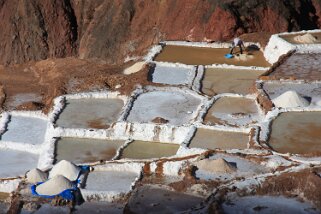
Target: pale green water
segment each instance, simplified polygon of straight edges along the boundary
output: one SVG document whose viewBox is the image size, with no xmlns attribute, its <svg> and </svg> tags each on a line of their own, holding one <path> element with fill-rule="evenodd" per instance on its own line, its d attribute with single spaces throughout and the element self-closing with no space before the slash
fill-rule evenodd
<svg viewBox="0 0 321 214">
<path fill-rule="evenodd" d="M 189 146 L 191 148 L 215 149 L 219 148 L 222 149 L 246 149 L 247 147 L 247 143 L 249 142 L 249 138 L 248 134 L 244 133 L 232 132 L 219 131 L 206 129 L 198 129 Z"/>
<path fill-rule="evenodd" d="M 83 138 L 61 138 L 56 145 L 56 155 L 55 159 L 57 163 L 61 160 L 67 160 L 76 163 L 85 163 L 98 161 L 102 160 L 107 161 L 105 160 L 110 160 L 115 156 L 117 151 L 124 143 L 124 141 L 108 140 L 89 139 Z"/>
<path fill-rule="evenodd" d="M 156 142 L 138 141 L 134 141 L 128 145 L 124 150 L 122 153 L 121 158 L 140 159 L 158 158 L 171 156 L 175 155 L 179 147 L 179 145 L 173 144 L 160 143 Z"/>
<path fill-rule="evenodd" d="M 56 123 L 58 126 L 68 128 L 103 128 L 101 129 L 107 128 L 111 123 L 116 122 L 119 116 L 121 110 L 124 104 L 123 100 L 119 99 L 71 99 L 66 101 L 66 107 L 59 116 L 59 117 Z"/>
</svg>

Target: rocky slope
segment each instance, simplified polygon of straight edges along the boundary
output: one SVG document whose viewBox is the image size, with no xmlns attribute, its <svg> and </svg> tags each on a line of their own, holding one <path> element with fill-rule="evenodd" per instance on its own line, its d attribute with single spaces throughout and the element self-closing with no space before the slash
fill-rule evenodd
<svg viewBox="0 0 321 214">
<path fill-rule="evenodd" d="M 34 60 L 39 60 L 54 57 L 63 57 L 74 56 L 82 58 L 100 58 L 109 63 L 121 63 L 127 55 L 140 55 L 146 48 L 160 40 L 227 40 L 236 35 L 255 32 L 266 32 L 273 33 L 285 31 L 320 28 L 321 24 L 321 0 L 295 0 L 291 1 L 283 0 L 160 0 L 97 0 L 93 1 L 79 0 L 0 0 L 0 64 L 14 64 Z"/>
</svg>

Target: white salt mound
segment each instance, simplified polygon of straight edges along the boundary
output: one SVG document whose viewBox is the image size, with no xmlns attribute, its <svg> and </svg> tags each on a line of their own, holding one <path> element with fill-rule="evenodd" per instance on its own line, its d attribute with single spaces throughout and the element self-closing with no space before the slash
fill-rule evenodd
<svg viewBox="0 0 321 214">
<path fill-rule="evenodd" d="M 307 33 L 303 35 L 301 35 L 295 36 L 294 39 L 296 42 L 308 44 L 312 44 L 317 42 L 317 38 L 312 35 L 313 34 Z"/>
<path fill-rule="evenodd" d="M 135 73 L 139 71 L 144 67 L 145 63 L 144 61 L 140 61 L 142 62 L 138 62 L 131 66 L 127 68 L 122 72 L 126 75 L 127 75 Z"/>
<path fill-rule="evenodd" d="M 219 158 L 219 159 L 212 160 L 208 159 L 204 159 L 199 161 L 197 161 L 196 166 L 197 166 L 199 170 L 201 170 L 213 173 L 231 173 L 236 171 L 238 169 L 224 159 L 223 158 Z"/>
<path fill-rule="evenodd" d="M 72 182 L 65 177 L 61 175 L 57 175 L 56 177 L 52 178 L 36 187 L 36 192 L 41 195 L 56 195 L 64 191 L 64 190 L 71 189 L 73 186 Z"/>
<path fill-rule="evenodd" d="M 48 173 L 42 171 L 36 168 L 34 169 L 33 169 L 27 172 L 26 176 L 26 180 L 28 183 L 32 183 L 34 184 L 39 182 L 43 182 L 47 180 L 48 178 Z"/>
<path fill-rule="evenodd" d="M 276 98 L 272 100 L 272 101 L 276 107 L 288 108 L 291 107 L 305 107 L 309 105 L 309 101 L 302 97 L 294 91 L 287 91 Z"/>
<path fill-rule="evenodd" d="M 79 174 L 81 170 L 81 168 L 70 162 L 65 160 L 62 160 L 55 165 L 53 167 L 49 173 L 49 178 L 52 178 L 56 176 L 57 175 L 62 175 L 69 179 L 71 181 L 75 181 L 78 177 Z"/>
</svg>

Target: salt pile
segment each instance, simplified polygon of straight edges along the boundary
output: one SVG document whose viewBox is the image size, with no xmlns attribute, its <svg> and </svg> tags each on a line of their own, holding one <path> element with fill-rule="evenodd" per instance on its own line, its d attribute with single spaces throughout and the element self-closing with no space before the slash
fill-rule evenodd
<svg viewBox="0 0 321 214">
<path fill-rule="evenodd" d="M 312 35 L 313 34 L 307 33 L 303 35 L 299 35 L 294 37 L 294 41 L 301 43 L 312 44 L 317 42 L 317 38 Z"/>
<path fill-rule="evenodd" d="M 213 160 L 207 159 L 197 161 L 196 166 L 197 166 L 199 170 L 205 171 L 213 173 L 231 173 L 236 171 L 237 170 L 236 166 L 234 166 L 230 163 L 225 160 L 226 159 L 221 158 Z"/>
<path fill-rule="evenodd" d="M 309 105 L 309 102 L 304 98 L 297 94 L 297 92 L 293 91 L 288 91 L 286 92 L 274 99 L 272 101 L 276 107 L 288 108 L 291 107 L 305 107 Z"/>
<path fill-rule="evenodd" d="M 138 62 L 131 66 L 125 69 L 123 72 L 125 75 L 129 75 L 135 73 L 139 71 L 145 66 L 145 62 L 143 61 L 139 62 Z"/>
<path fill-rule="evenodd" d="M 33 169 L 27 172 L 26 176 L 26 180 L 28 183 L 32 183 L 34 184 L 39 182 L 43 182 L 47 180 L 48 176 L 48 174 L 36 168 L 34 169 Z"/>
<path fill-rule="evenodd" d="M 36 187 L 36 192 L 41 195 L 56 195 L 64 191 L 65 190 L 73 188 L 73 186 L 72 182 L 65 177 L 61 175 L 57 175 L 57 176 L 51 179 L 44 183 L 43 183 Z"/>
<path fill-rule="evenodd" d="M 78 177 L 81 170 L 81 168 L 70 162 L 65 160 L 61 160 L 60 162 L 53 166 L 53 167 L 49 173 L 49 178 L 52 178 L 56 176 L 57 175 L 62 175 L 69 179 L 71 181 L 75 181 Z"/>
</svg>

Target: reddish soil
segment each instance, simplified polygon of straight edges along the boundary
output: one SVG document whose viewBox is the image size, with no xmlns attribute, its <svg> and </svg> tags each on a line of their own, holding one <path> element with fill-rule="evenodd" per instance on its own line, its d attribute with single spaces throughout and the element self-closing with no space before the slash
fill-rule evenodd
<svg viewBox="0 0 321 214">
<path fill-rule="evenodd" d="M 115 90 L 115 86 L 120 85 L 122 86 L 116 90 L 124 94 L 130 94 L 137 84 L 145 85 L 150 84 L 147 80 L 148 66 L 141 71 L 130 75 L 122 75 L 123 68 L 130 66 L 130 63 L 122 65 L 109 65 L 102 61 L 96 60 L 84 60 L 73 58 L 67 58 L 63 59 L 50 59 L 37 62 L 31 62 L 20 65 L 9 66 L 5 67 L 0 67 L 0 99 L 2 108 L 7 109 L 6 101 L 16 95 L 27 93 L 32 93 L 42 97 L 41 103 L 35 103 L 29 102 L 15 108 L 27 110 L 42 109 L 47 113 L 50 108 L 55 97 L 66 93 L 70 93 L 101 89 L 108 89 Z"/>
<path fill-rule="evenodd" d="M 258 187 L 257 194 L 265 195 L 266 194 L 274 194 L 278 195 L 282 194 L 291 196 L 296 195 L 300 195 L 313 202 L 321 210 L 321 192 L 319 191 L 321 188 L 321 177 L 316 173 L 320 173 L 321 169 L 319 166 L 319 168 L 309 169 L 304 170 L 297 172 L 283 173 L 282 175 L 275 177 L 271 177 Z"/>
</svg>

